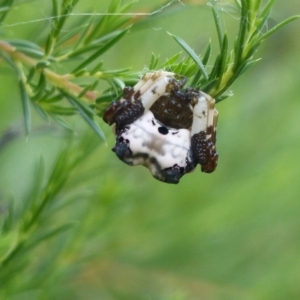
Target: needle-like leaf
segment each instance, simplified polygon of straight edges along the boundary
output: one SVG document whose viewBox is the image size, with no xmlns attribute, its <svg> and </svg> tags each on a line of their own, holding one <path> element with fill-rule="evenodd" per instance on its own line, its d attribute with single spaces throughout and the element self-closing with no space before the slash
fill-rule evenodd
<svg viewBox="0 0 300 300">
<path fill-rule="evenodd" d="M 178 37 L 169 33 L 177 42 L 189 55 L 195 62 L 199 68 L 199 69 L 202 73 L 205 78 L 208 79 L 208 74 L 200 58 L 199 57 L 185 41 Z"/>
<path fill-rule="evenodd" d="M 20 94 L 22 103 L 24 120 L 25 130 L 27 136 L 29 135 L 31 127 L 31 119 L 30 104 L 30 100 L 28 96 L 24 82 L 20 79 L 19 82 Z"/>
</svg>

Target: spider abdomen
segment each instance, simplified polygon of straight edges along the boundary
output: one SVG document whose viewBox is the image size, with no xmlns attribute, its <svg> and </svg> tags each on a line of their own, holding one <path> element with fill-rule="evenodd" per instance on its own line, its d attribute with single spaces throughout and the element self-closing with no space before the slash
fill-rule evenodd
<svg viewBox="0 0 300 300">
<path fill-rule="evenodd" d="M 150 110 L 151 110 L 154 115 L 156 119 L 168 127 L 174 128 L 176 129 L 183 128 L 187 129 L 191 127 L 193 120 L 193 114 L 191 109 L 189 105 L 184 100 L 179 97 L 174 97 L 176 96 L 169 94 L 171 95 L 164 95 L 159 98 L 152 106 Z"/>
</svg>

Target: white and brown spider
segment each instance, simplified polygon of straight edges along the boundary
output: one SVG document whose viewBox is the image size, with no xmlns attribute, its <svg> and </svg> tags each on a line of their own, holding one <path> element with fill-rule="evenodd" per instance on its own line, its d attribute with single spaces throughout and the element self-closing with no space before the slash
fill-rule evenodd
<svg viewBox="0 0 300 300">
<path fill-rule="evenodd" d="M 188 87 L 184 88 L 186 78 L 167 71 L 158 71 L 145 74 L 139 82 L 133 87 L 124 87 L 123 96 L 120 100 L 112 102 L 105 111 L 103 117 L 104 121 L 110 125 L 115 124 L 116 142 L 115 147 L 112 149 L 121 160 L 130 165 L 143 165 L 147 167 L 155 178 L 161 181 L 169 183 L 178 183 L 181 177 L 185 174 L 192 171 L 199 163 L 203 172 L 210 173 L 214 171 L 217 165 L 218 157 L 216 150 L 216 129 L 218 113 L 215 107 L 215 100 L 204 92 Z"/>
</svg>

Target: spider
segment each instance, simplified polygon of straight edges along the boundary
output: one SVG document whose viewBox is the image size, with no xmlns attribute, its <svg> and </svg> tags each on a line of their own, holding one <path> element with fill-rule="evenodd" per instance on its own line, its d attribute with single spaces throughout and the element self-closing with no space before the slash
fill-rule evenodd
<svg viewBox="0 0 300 300">
<path fill-rule="evenodd" d="M 215 107 L 215 100 L 204 92 L 188 87 L 184 88 L 186 82 L 186 78 L 171 72 L 157 71 L 145 74 L 134 87 L 125 87 L 123 91 L 123 97 L 117 101 L 112 102 L 105 111 L 103 117 L 104 121 L 110 125 L 115 124 L 116 143 L 112 149 L 121 160 L 129 165 L 142 165 L 148 168 L 155 178 L 166 183 L 178 183 L 183 175 L 192 171 L 199 163 L 203 172 L 210 173 L 214 171 L 217 165 L 218 157 L 216 150 L 216 129 L 218 113 Z"/>
</svg>

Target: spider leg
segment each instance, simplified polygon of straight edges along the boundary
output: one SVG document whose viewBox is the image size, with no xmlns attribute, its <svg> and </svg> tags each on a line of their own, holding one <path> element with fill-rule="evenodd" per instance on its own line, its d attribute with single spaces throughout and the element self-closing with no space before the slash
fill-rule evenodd
<svg viewBox="0 0 300 300">
<path fill-rule="evenodd" d="M 200 91 L 197 98 L 192 104 L 193 108 L 193 120 L 191 132 L 191 145 L 195 163 L 200 163 L 202 172 L 210 173 L 214 171 L 217 165 L 218 157 L 216 150 L 216 128 L 218 116 L 218 112 L 215 108 L 215 100 L 208 95 Z"/>
<path fill-rule="evenodd" d="M 172 89 L 175 84 L 174 76 L 175 74 L 171 72 L 160 71 L 146 74 L 144 76 L 134 87 L 135 95 L 134 93 L 132 101 L 138 100 L 142 102 L 142 103 L 146 113 L 156 101 L 164 94 Z"/>
<path fill-rule="evenodd" d="M 159 72 L 146 73 L 140 81 L 132 88 L 125 88 L 123 97 L 118 101 L 114 101 L 106 110 L 103 117 L 104 121 L 110 125 L 116 123 L 117 129 L 132 123 L 148 111 L 155 102 L 164 94 L 170 91 L 173 87 L 178 85 L 178 83 L 174 78 L 174 73 L 162 71 L 157 71 Z"/>
</svg>

